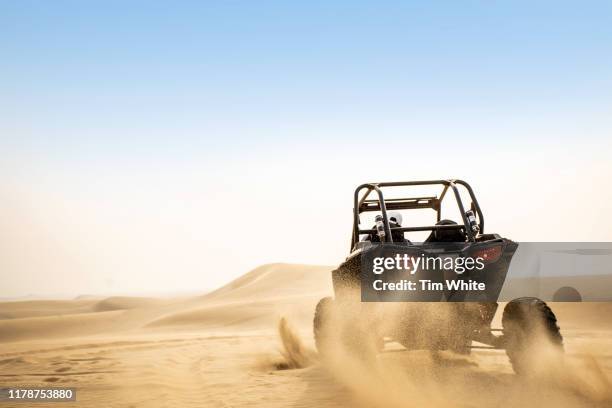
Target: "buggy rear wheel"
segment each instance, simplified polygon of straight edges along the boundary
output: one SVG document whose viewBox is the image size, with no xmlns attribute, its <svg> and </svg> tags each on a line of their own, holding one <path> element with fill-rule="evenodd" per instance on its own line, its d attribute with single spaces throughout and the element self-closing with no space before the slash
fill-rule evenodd
<svg viewBox="0 0 612 408">
<path fill-rule="evenodd" d="M 541 364 L 549 364 L 561 358 L 563 351 L 563 340 L 556 317 L 548 305 L 540 299 L 529 297 L 524 297 L 513 300 L 507 304 L 504 310 L 502 320 L 504 345 L 510 361 L 515 372 L 520 375 L 531 375 L 537 372 Z"/>
<path fill-rule="evenodd" d="M 320 356 L 325 357 L 325 353 L 329 353 L 331 345 L 331 338 L 333 334 L 332 321 L 333 315 L 333 309 L 335 305 L 334 299 L 330 297 L 325 297 L 318 302 L 316 306 L 313 322 L 313 328 L 315 344 Z"/>
<path fill-rule="evenodd" d="M 376 330 L 368 319 L 357 313 L 348 305 L 329 297 L 325 297 L 319 301 L 316 307 L 313 322 L 314 339 L 317 350 L 322 359 L 326 359 L 334 353 L 341 352 L 347 353 L 354 357 L 368 361 L 384 348 L 384 340 L 382 336 L 375 335 Z M 342 310 L 343 306 L 347 309 Z"/>
</svg>

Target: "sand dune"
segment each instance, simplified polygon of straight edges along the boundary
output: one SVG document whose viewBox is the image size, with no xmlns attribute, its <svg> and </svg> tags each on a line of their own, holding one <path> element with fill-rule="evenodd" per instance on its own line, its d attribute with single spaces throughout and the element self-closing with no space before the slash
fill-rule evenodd
<svg viewBox="0 0 612 408">
<path fill-rule="evenodd" d="M 65 315 L 130 309 L 148 307 L 165 303 L 164 300 L 152 298 L 132 297 L 111 297 L 107 298 L 87 297 L 86 298 L 78 297 L 73 300 L 42 300 L 16 301 L 0 303 L 0 320 L 7 319 Z"/>
<path fill-rule="evenodd" d="M 279 316 L 288 316 L 301 323 L 311 322 L 314 307 L 319 299 L 330 294 L 332 290 L 330 276 L 331 267 L 281 264 L 272 264 L 259 267 L 213 292 L 205 295 L 190 303 L 176 312 L 167 314 L 148 324 L 148 327 L 177 326 L 251 328 L 273 328 Z"/>
<path fill-rule="evenodd" d="M 0 321 L 0 342 L 37 339 L 46 338 L 69 337 L 79 337 L 99 333 L 108 333 L 112 331 L 113 322 L 121 316 L 121 311 L 113 311 L 109 312 L 73 314 L 39 317 L 30 317 L 17 319 L 13 319 Z"/>
<path fill-rule="evenodd" d="M 329 276 L 330 267 L 284 264 L 271 264 L 262 266 L 251 271 L 215 291 L 205 295 L 176 299 L 163 299 L 128 297 L 93 298 L 56 301 L 21 301 L 0 303 L 0 341 L 14 341 L 40 338 L 44 336 L 65 337 L 99 334 L 103 335 L 146 328 L 174 327 L 179 326 L 198 329 L 206 327 L 258 328 L 272 330 L 279 315 L 288 315 L 299 321 L 309 321 L 312 308 L 317 300 L 331 291 Z"/>
<path fill-rule="evenodd" d="M 331 292 L 331 282 L 329 272 L 334 268 L 330 266 L 318 266 L 283 264 L 269 264 L 257 268 L 213 292 L 203 296 L 204 300 L 214 300 L 218 299 L 229 300 L 236 299 L 241 300 L 257 298 L 259 299 L 279 297 L 327 294 Z"/>
<path fill-rule="evenodd" d="M 390 344 L 372 367 L 342 355 L 334 361 L 321 363 L 313 349 L 311 322 L 314 306 L 319 298 L 331 293 L 330 267 L 283 264 L 272 264 L 259 267 L 213 292 L 201 296 L 167 299 L 118 297 L 104 298 L 83 298 L 66 301 L 28 301 L 0 303 L 0 387 L 24 384 L 36 384 L 77 387 L 78 406 L 116 406 L 155 407 L 159 406 L 210 407 L 246 406 L 283 407 L 461 406 L 488 407 L 536 406 L 551 407 L 611 406 L 611 388 L 608 379 L 612 373 L 612 303 L 554 304 L 565 339 L 567 357 L 563 367 L 556 367 L 546 381 L 526 382 L 513 374 L 504 352 L 497 350 L 477 350 L 468 358 L 442 352 L 435 360 L 426 352 L 395 352 L 400 346 Z"/>
<path fill-rule="evenodd" d="M 166 302 L 160 299 L 148 298 L 124 297 L 111 297 L 99 301 L 94 304 L 92 308 L 94 312 L 112 311 L 119 310 L 125 310 L 149 307 L 163 304 Z"/>
<path fill-rule="evenodd" d="M 8 319 L 32 317 L 51 316 L 67 314 L 87 313 L 92 311 L 92 307 L 97 302 L 93 300 L 48 300 L 44 301 L 38 300 L 32 300 L 28 301 L 16 301 L 0 303 L 0 319 Z"/>
</svg>

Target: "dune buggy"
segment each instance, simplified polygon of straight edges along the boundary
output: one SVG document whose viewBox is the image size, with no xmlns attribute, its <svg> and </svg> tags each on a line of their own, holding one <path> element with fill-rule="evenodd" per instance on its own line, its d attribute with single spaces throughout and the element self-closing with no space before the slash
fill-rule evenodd
<svg viewBox="0 0 612 408">
<path fill-rule="evenodd" d="M 316 346 L 323 357 L 335 347 L 361 355 L 368 355 L 384 349 L 385 342 L 394 341 L 409 349 L 448 350 L 467 355 L 474 348 L 505 349 L 515 372 L 520 374 L 532 371 L 541 345 L 563 352 L 562 337 L 554 313 L 541 299 L 530 297 L 521 297 L 508 302 L 503 311 L 501 330 L 492 328 L 491 324 L 498 307 L 498 298 L 518 244 L 497 234 L 484 234 L 484 217 L 473 190 L 468 183 L 461 180 L 419 181 L 372 183 L 360 185 L 354 194 L 353 230 L 351 236 L 351 253 L 339 267 L 332 271 L 334 296 L 321 299 L 316 307 L 314 319 L 314 334 Z M 403 295 L 400 301 L 364 301 L 363 284 L 363 260 L 369 253 L 396 250 L 435 254 L 481 254 L 486 260 L 484 269 L 475 273 L 460 273 L 446 270 L 432 273 L 432 279 L 468 279 L 486 282 L 488 290 L 479 298 L 473 298 L 460 291 L 450 290 Z M 400 211 L 431 208 L 437 216 L 434 225 L 420 226 L 402 226 Z M 404 190 L 424 187 L 437 190 L 434 196 L 385 198 L 383 191 L 400 188 Z M 458 211 L 458 220 L 441 219 L 442 200 L 453 195 Z M 406 233 L 425 232 L 430 234 L 423 242 L 414 243 L 404 237 Z M 365 225 L 360 220 L 367 212 L 374 216 L 374 224 Z M 471 203 L 466 208 L 463 196 Z"/>
</svg>

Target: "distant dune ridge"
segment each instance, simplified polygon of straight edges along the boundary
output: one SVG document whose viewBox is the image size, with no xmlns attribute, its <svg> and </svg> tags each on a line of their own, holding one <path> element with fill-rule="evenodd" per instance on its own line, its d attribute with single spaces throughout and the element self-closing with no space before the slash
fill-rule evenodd
<svg viewBox="0 0 612 408">
<path fill-rule="evenodd" d="M 77 406 L 100 407 L 114 406 L 153 407 L 171 406 L 196 407 L 258 406 L 263 407 L 372 407 L 528 406 L 551 407 L 612 406 L 612 388 L 609 380 L 612 369 L 612 303 L 552 304 L 561 325 L 568 357 L 564 366 L 548 368 L 553 373 L 544 381 L 524 382 L 513 375 L 503 351 L 477 350 L 468 358 L 443 354 L 434 360 L 426 352 L 382 353 L 375 368 L 338 354 L 333 361 L 321 364 L 312 344 L 312 313 L 318 300 L 333 293 L 330 272 L 333 267 L 286 264 L 269 264 L 258 267 L 216 290 L 200 296 L 168 298 L 116 297 L 103 298 L 86 296 L 68 300 L 31 300 L 0 303 L 0 387 L 22 384 L 36 384 L 78 387 Z"/>
<path fill-rule="evenodd" d="M 275 322 L 280 315 L 288 315 L 299 322 L 310 319 L 310 311 L 319 298 L 331 292 L 330 267 L 278 263 L 260 266 L 216 290 L 205 295 L 174 299 L 162 299 L 135 297 L 79 298 L 72 300 L 36 300 L 5 302 L 0 303 L 0 342 L 47 338 L 92 335 L 106 335 L 124 331 L 132 331 L 149 328 L 162 329 L 166 327 L 174 329 L 231 328 L 267 329 L 274 330 Z"/>
</svg>

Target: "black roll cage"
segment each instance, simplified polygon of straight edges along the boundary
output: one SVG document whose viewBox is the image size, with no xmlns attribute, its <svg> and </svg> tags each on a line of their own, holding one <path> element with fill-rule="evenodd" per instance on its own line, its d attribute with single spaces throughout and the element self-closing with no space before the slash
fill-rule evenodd
<svg viewBox="0 0 612 408">
<path fill-rule="evenodd" d="M 396 182 L 366 183 L 357 187 L 354 194 L 353 223 L 353 230 L 351 246 L 351 251 L 359 240 L 360 234 L 370 234 L 376 230 L 363 230 L 359 229 L 360 214 L 364 212 L 380 211 L 382 215 L 385 234 L 387 242 L 393 242 L 391 231 L 407 232 L 424 231 L 431 231 L 447 229 L 460 229 L 464 230 L 470 242 L 474 242 L 477 234 L 472 230 L 457 186 L 463 186 L 468 192 L 471 198 L 471 208 L 477 215 L 478 224 L 480 233 L 484 233 L 484 218 L 481 210 L 472 188 L 468 183 L 462 180 L 450 180 L 439 180 Z M 441 203 L 450 188 L 453 192 L 463 220 L 463 225 L 437 225 L 417 227 L 402 227 L 390 228 L 386 210 L 421 209 L 433 208 L 437 213 L 437 222 L 441 217 Z M 385 200 L 381 189 L 387 187 L 414 186 L 422 186 L 424 185 L 439 185 L 444 186 L 440 196 L 390 199 Z M 372 191 L 376 192 L 377 198 L 368 200 L 368 197 Z M 360 192 L 366 188 L 367 192 L 359 199 Z"/>
</svg>

